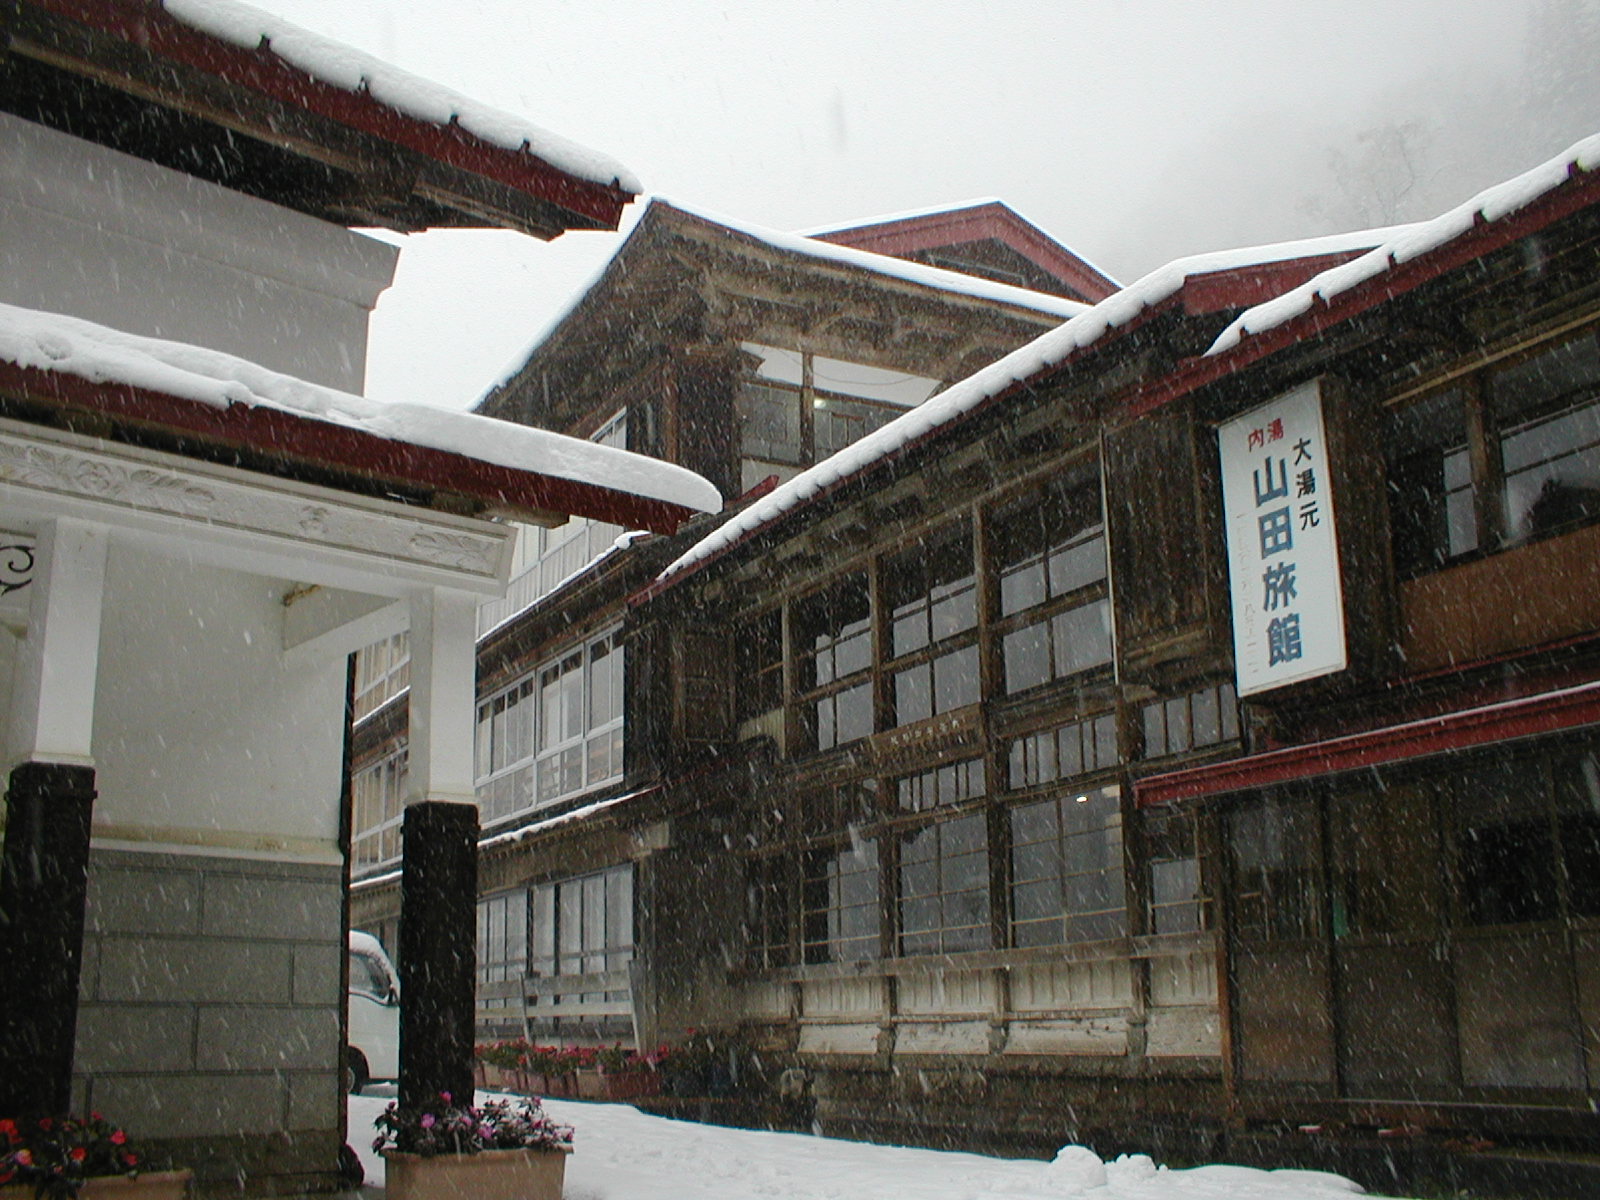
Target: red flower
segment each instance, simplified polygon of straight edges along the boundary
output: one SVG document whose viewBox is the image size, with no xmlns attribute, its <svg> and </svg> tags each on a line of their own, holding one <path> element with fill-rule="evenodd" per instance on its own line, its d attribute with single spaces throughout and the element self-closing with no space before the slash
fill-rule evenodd
<svg viewBox="0 0 1600 1200">
<path fill-rule="evenodd" d="M 43 1118 L 38 1121 L 38 1126 L 40 1130 L 48 1131 L 53 1127 L 53 1121 L 49 1118 Z"/>
<path fill-rule="evenodd" d="M 0 1133 L 13 1134 L 17 1133 L 17 1127 L 15 1121 L 9 1118 L 0 1118 Z"/>
<path fill-rule="evenodd" d="M 131 1167 L 135 1165 L 139 1162 L 139 1155 L 132 1153 L 127 1153 L 122 1156 L 124 1165 Z"/>
<path fill-rule="evenodd" d="M 70 1152 L 70 1156 L 74 1162 L 82 1162 L 86 1157 L 86 1150 L 82 1147 L 74 1147 Z"/>
<path fill-rule="evenodd" d="M 126 1143 L 127 1139 L 125 1132 L 120 1129 L 112 1131 L 109 1139 L 113 1145 L 122 1145 Z"/>
</svg>

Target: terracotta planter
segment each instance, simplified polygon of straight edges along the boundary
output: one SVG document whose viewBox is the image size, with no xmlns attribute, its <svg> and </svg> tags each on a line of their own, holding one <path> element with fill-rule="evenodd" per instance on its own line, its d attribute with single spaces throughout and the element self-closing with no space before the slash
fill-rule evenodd
<svg viewBox="0 0 1600 1200">
<path fill-rule="evenodd" d="M 386 1151 L 386 1195 L 389 1200 L 561 1200 L 566 1158 L 570 1150 L 519 1150 L 489 1150 L 475 1154 L 426 1157 L 397 1151 Z"/>
<path fill-rule="evenodd" d="M 120 1176 L 97 1177 L 86 1180 L 79 1193 L 80 1200 L 186 1200 L 193 1173 L 185 1169 L 175 1171 L 143 1172 L 134 1177 Z M 33 1186 L 12 1184 L 0 1187 L 0 1200 L 34 1200 L 35 1192 Z"/>
<path fill-rule="evenodd" d="M 651 1070 L 613 1072 L 580 1072 L 577 1077 L 579 1098 L 608 1101 L 622 1101 L 660 1094 L 661 1088 L 661 1078 L 658 1072 Z"/>
</svg>

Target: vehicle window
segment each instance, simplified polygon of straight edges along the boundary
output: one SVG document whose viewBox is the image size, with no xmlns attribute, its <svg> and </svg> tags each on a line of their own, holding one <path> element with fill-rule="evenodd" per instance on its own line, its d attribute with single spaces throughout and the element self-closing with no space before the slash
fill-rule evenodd
<svg viewBox="0 0 1600 1200">
<path fill-rule="evenodd" d="M 348 957 L 349 965 L 349 990 L 353 993 L 368 996 L 381 1001 L 387 999 L 390 989 L 387 973 L 376 959 L 357 953 L 350 953 Z"/>
</svg>

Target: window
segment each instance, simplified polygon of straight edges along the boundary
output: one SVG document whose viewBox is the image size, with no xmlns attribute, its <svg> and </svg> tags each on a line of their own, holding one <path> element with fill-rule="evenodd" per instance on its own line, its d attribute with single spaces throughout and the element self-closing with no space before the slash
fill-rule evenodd
<svg viewBox="0 0 1600 1200">
<path fill-rule="evenodd" d="M 1149 810 L 1144 817 L 1145 853 L 1149 876 L 1147 915 L 1148 931 L 1155 934 L 1192 932 L 1211 928 L 1210 898 L 1207 889 L 1208 865 L 1202 858 L 1196 817 L 1188 812 Z"/>
<path fill-rule="evenodd" d="M 400 632 L 380 641 L 357 652 L 354 706 L 354 718 L 358 720 L 374 711 L 409 687 L 409 632 Z"/>
<path fill-rule="evenodd" d="M 978 702 L 980 695 L 976 630 L 977 623 L 976 582 L 970 532 L 966 526 L 946 531 L 885 562 L 883 584 L 889 615 L 890 667 L 896 726 L 905 725 Z"/>
<path fill-rule="evenodd" d="M 871 670 L 873 659 L 870 595 L 864 573 L 854 573 L 797 603 L 795 613 L 798 687 L 813 749 L 826 750 L 871 734 L 874 726 Z"/>
<path fill-rule="evenodd" d="M 1013 807 L 1010 812 L 1011 850 L 1011 933 L 1015 946 L 1038 946 L 1119 937 L 1127 932 L 1119 789 L 1105 787 Z"/>
<path fill-rule="evenodd" d="M 790 965 L 794 961 L 790 930 L 790 916 L 793 909 L 790 890 L 790 858 L 785 855 L 771 855 L 749 861 L 746 874 L 746 914 L 745 925 L 751 965 L 758 968 Z"/>
<path fill-rule="evenodd" d="M 740 625 L 735 634 L 734 646 L 735 662 L 736 720 L 743 722 L 763 715 L 783 705 L 783 645 L 781 609 L 774 609 L 749 619 Z"/>
<path fill-rule="evenodd" d="M 524 889 L 515 889 L 479 899 L 477 907 L 477 981 L 481 983 L 520 979 L 528 973 L 528 892 Z M 504 1007 L 506 1000 L 485 1002 L 487 1007 Z"/>
<path fill-rule="evenodd" d="M 404 799 L 408 778 L 408 751 L 402 749 L 354 773 L 352 780 L 352 854 L 354 867 L 358 870 L 398 861 L 401 855 Z"/>
<path fill-rule="evenodd" d="M 907 812 L 923 812 L 983 796 L 985 791 L 982 761 L 976 759 L 940 767 L 934 770 L 902 778 L 896 781 L 896 791 L 899 808 Z"/>
<path fill-rule="evenodd" d="M 876 839 L 857 837 L 843 847 L 808 851 L 804 856 L 803 903 L 803 960 L 808 963 L 859 961 L 879 957 L 879 863 Z"/>
<path fill-rule="evenodd" d="M 766 384 L 748 383 L 739 391 L 737 410 L 740 423 L 743 456 L 788 465 L 800 464 L 806 457 L 800 429 L 800 391 Z"/>
<path fill-rule="evenodd" d="M 1233 684 L 1223 683 L 1212 687 L 1144 706 L 1142 713 L 1145 758 L 1152 758 L 1181 753 L 1232 740 L 1239 736 L 1237 702 Z"/>
<path fill-rule="evenodd" d="M 906 955 L 947 953 L 990 948 L 992 943 L 989 896 L 988 844 L 985 815 L 980 812 L 941 821 L 899 834 L 898 905 L 900 954 Z"/>
<path fill-rule="evenodd" d="M 601 872 L 535 887 L 531 893 L 530 973 L 541 976 L 594 974 L 626 968 L 634 954 L 633 869 L 629 863 Z M 626 999 L 625 990 L 543 997 L 540 1003 L 619 1001 Z"/>
<path fill-rule="evenodd" d="M 545 804 L 621 776 L 623 769 L 623 652 L 619 631 L 612 631 L 579 647 L 479 704 L 476 742 L 479 804 L 486 823 Z"/>
<path fill-rule="evenodd" d="M 1393 412 L 1388 433 L 1387 462 L 1392 536 L 1396 564 L 1402 575 L 1415 575 L 1477 551 L 1489 551 L 1600 520 L 1600 337 L 1593 328 L 1505 365 L 1491 367 Z"/>
<path fill-rule="evenodd" d="M 1023 789 L 1115 766 L 1119 762 L 1115 715 L 1110 713 L 1020 737 L 1011 743 L 1009 757 L 1009 786 L 1014 789 Z"/>
<path fill-rule="evenodd" d="M 1507 539 L 1514 542 L 1600 518 L 1600 343 L 1593 331 L 1490 376 L 1489 409 L 1497 430 L 1504 483 L 1504 525 Z"/>
<path fill-rule="evenodd" d="M 1299 941 L 1319 936 L 1322 929 L 1317 851 L 1318 823 L 1316 808 L 1309 802 L 1292 803 L 1270 798 L 1258 804 L 1235 812 L 1227 818 L 1227 838 L 1232 861 L 1232 903 L 1234 931 L 1241 939 L 1257 943 Z"/>
<path fill-rule="evenodd" d="M 995 568 L 999 583 L 998 606 L 1006 692 L 1015 693 L 1108 664 L 1112 659 L 1104 529 L 1097 478 L 1092 469 L 1079 469 L 1065 481 L 1036 491 L 1000 510 L 992 521 Z"/>
</svg>

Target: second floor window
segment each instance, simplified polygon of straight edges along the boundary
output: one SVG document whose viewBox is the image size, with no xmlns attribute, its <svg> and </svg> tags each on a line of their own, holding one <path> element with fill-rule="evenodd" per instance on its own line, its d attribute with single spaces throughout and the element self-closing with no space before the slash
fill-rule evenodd
<svg viewBox="0 0 1600 1200">
<path fill-rule="evenodd" d="M 888 612 L 894 725 L 905 725 L 978 702 L 980 695 L 977 643 L 977 586 L 969 528 L 964 521 L 958 529 L 934 535 L 885 563 L 883 584 Z"/>
<path fill-rule="evenodd" d="M 1485 368 L 1393 411 L 1386 442 L 1390 521 L 1396 566 L 1402 575 L 1417 575 L 1476 552 L 1490 552 L 1600 520 L 1600 333 L 1592 328 L 1501 365 Z"/>
<path fill-rule="evenodd" d="M 1103 666 L 1111 661 L 1110 611 L 1104 529 L 1097 478 L 1092 470 L 1079 470 L 1062 482 L 1034 491 L 996 513 L 992 522 L 1005 690 L 1014 693 Z"/>
<path fill-rule="evenodd" d="M 486 823 L 551 802 L 621 776 L 623 768 L 623 653 L 619 633 L 615 631 L 580 645 L 479 704 L 477 734 L 477 787 L 482 817 Z"/>
<path fill-rule="evenodd" d="M 873 663 L 872 608 L 865 573 L 853 573 L 797 603 L 795 611 L 797 670 L 797 688 L 814 748 L 823 751 L 873 733 L 874 713 L 871 667 Z"/>
</svg>

